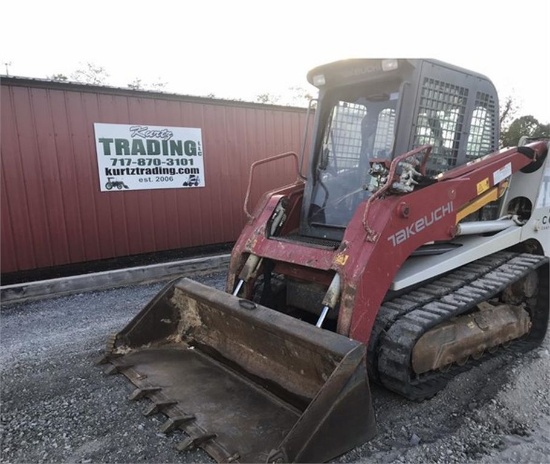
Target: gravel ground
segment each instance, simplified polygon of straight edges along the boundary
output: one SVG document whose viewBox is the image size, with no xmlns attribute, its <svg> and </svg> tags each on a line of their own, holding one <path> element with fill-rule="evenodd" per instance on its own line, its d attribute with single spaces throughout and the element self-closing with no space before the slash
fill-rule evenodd
<svg viewBox="0 0 550 464">
<path fill-rule="evenodd" d="M 155 284 L 82 294 L 30 303 L 2 307 L 0 322 L 1 349 L 0 353 L 1 409 L 1 461 L 12 463 L 62 462 L 67 463 L 137 463 L 213 462 L 203 451 L 197 450 L 182 454 L 175 451 L 175 444 L 183 439 L 179 432 L 167 436 L 158 432 L 163 417 L 143 417 L 142 410 L 148 402 L 129 402 L 126 397 L 134 389 L 123 376 L 107 376 L 93 363 L 103 351 L 107 335 L 121 329 L 164 284 Z M 550 463 L 550 342 L 548 336 L 541 347 L 522 357 L 507 352 L 455 378 L 446 389 L 430 400 L 419 403 L 408 401 L 373 385 L 373 398 L 380 432 L 375 439 L 338 458 L 335 462 L 485 463 Z M 224 285 L 224 272 L 195 278 L 204 283 L 222 289 Z"/>
</svg>

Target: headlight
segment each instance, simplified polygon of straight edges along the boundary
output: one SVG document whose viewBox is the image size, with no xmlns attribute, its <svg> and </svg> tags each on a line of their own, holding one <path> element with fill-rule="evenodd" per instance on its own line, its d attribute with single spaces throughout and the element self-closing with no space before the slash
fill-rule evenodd
<svg viewBox="0 0 550 464">
<path fill-rule="evenodd" d="M 382 60 L 382 70 L 386 72 L 394 70 L 398 68 L 398 60 L 396 59 L 384 59 L 386 60 Z"/>
<path fill-rule="evenodd" d="M 326 80 L 324 74 L 321 74 L 313 76 L 313 85 L 317 86 L 318 87 L 323 86 L 326 84 Z"/>
</svg>

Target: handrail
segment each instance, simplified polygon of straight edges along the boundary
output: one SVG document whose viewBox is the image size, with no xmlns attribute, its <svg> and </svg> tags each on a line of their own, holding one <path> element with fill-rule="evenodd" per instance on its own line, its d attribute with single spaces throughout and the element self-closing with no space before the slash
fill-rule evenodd
<svg viewBox="0 0 550 464">
<path fill-rule="evenodd" d="M 253 219 L 253 215 L 248 211 L 248 204 L 252 185 L 253 173 L 257 166 L 283 158 L 288 157 L 293 157 L 295 164 L 295 169 L 298 175 L 297 180 L 301 179 L 300 178 L 299 173 L 299 162 L 297 154 L 293 152 L 288 152 L 280 154 L 257 161 L 252 164 L 250 168 L 248 185 L 245 199 L 243 209 L 249 220 Z"/>
</svg>

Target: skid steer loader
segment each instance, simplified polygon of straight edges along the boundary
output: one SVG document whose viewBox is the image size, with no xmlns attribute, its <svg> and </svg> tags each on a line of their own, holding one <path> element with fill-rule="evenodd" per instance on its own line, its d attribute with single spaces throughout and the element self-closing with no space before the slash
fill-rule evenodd
<svg viewBox="0 0 550 464">
<path fill-rule="evenodd" d="M 162 429 L 166 432 L 178 428 L 188 437 L 178 448 L 201 447 L 219 462 L 325 462 L 367 441 L 376 433 L 368 380 L 416 401 L 434 396 L 455 375 L 502 350 L 528 350 L 540 343 L 547 330 L 549 307 L 550 203 L 550 166 L 547 140 L 524 140 L 516 147 L 498 150 L 498 98 L 492 83 L 484 76 L 435 60 L 383 59 L 355 59 L 323 65 L 308 73 L 308 80 L 319 89 L 311 151 L 306 175 L 301 174 L 297 155 L 288 152 L 252 165 L 248 191 L 257 165 L 290 157 L 296 161 L 297 182 L 267 193 L 252 212 L 245 200 L 248 220 L 232 252 L 225 293 L 183 277 L 169 284 L 120 332 L 110 338 L 102 362 L 109 363 L 108 372 L 124 374 L 136 387 L 131 399 L 149 398 L 147 414 L 164 413 L 168 418 Z"/>
</svg>

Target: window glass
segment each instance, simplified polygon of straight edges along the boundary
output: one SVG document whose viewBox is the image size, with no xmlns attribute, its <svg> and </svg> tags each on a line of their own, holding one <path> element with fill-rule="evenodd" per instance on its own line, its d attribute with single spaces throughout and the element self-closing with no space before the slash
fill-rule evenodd
<svg viewBox="0 0 550 464">
<path fill-rule="evenodd" d="M 367 198 L 371 194 L 366 190 L 370 180 L 370 163 L 376 160 L 391 159 L 394 144 L 397 92 L 383 92 L 367 96 L 352 95 L 345 99 L 338 99 L 334 104 L 327 119 L 323 135 L 323 141 L 316 170 L 316 179 L 310 211 L 310 223 L 314 223 L 339 227 L 347 225 L 359 203 Z"/>
</svg>

